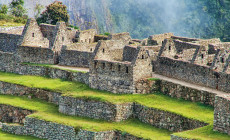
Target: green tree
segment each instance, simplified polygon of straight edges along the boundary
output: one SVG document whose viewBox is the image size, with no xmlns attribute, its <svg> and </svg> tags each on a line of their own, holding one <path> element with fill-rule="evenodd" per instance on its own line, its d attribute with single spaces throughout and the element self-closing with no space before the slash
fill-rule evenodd
<svg viewBox="0 0 230 140">
<path fill-rule="evenodd" d="M 4 4 L 0 6 L 0 13 L 6 15 L 8 12 L 8 6 Z"/>
<path fill-rule="evenodd" d="M 37 3 L 34 9 L 34 14 L 36 15 L 34 15 L 36 19 L 38 18 L 41 13 L 41 10 L 45 7 L 42 5 Z"/>
<path fill-rule="evenodd" d="M 24 16 L 25 12 L 26 14 L 26 10 L 23 6 L 24 4 L 24 0 L 13 0 L 10 4 L 11 13 L 13 16 L 20 17 Z"/>
<path fill-rule="evenodd" d="M 39 24 L 40 23 L 46 23 L 55 25 L 58 21 L 63 21 L 67 23 L 68 23 L 69 19 L 69 15 L 67 9 L 67 8 L 62 2 L 56 1 L 54 3 L 50 4 L 37 20 Z"/>
</svg>

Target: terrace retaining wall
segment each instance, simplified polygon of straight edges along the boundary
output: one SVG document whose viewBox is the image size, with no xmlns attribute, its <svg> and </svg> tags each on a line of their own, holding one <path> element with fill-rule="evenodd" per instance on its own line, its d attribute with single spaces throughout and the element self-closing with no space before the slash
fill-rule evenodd
<svg viewBox="0 0 230 140">
<path fill-rule="evenodd" d="M 25 122 L 25 118 L 28 114 L 29 115 L 33 113 L 32 111 L 20 108 L 11 106 L 9 105 L 0 104 L 0 122 L 5 123 L 17 123 L 22 124 Z"/>
<path fill-rule="evenodd" d="M 214 131 L 218 131 L 230 135 L 230 95 L 226 95 L 228 96 L 216 96 L 215 101 L 214 118 Z"/>
<path fill-rule="evenodd" d="M 190 130 L 208 125 L 209 124 L 196 120 L 190 119 L 174 113 L 161 110 L 147 107 L 142 105 L 136 104 L 135 105 L 134 110 L 135 108 L 134 114 L 135 112 L 135 117 L 139 119 L 142 122 L 149 124 L 158 128 L 161 128 L 166 129 L 170 131 L 177 132 L 185 131 L 186 130 Z"/>
<path fill-rule="evenodd" d="M 99 101 L 88 100 L 78 99 L 70 97 L 66 97 L 62 96 L 60 97 L 59 108 L 59 112 L 70 115 L 90 117 L 90 118 L 107 120 L 108 121 L 112 121 L 119 122 L 127 119 L 132 116 L 133 112 L 133 103 L 115 104 L 108 103 Z"/>
<path fill-rule="evenodd" d="M 81 130 L 76 129 L 73 127 L 46 121 L 37 119 L 35 118 L 26 117 L 25 125 L 23 126 L 14 126 L 6 124 L 3 124 L 2 131 L 14 134 L 21 135 L 27 135 L 34 136 L 40 138 L 52 140 L 85 140 L 83 139 L 92 140 L 116 140 L 120 138 L 124 140 L 129 140 L 130 137 L 134 140 L 140 140 L 141 138 L 128 134 L 122 135 L 121 132 L 112 130 L 110 131 L 99 132 L 95 132 L 79 129 Z"/>
</svg>

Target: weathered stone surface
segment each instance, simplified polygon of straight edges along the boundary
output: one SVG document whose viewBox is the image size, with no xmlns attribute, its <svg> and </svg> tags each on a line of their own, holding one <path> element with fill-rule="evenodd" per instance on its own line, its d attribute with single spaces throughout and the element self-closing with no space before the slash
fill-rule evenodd
<svg viewBox="0 0 230 140">
<path fill-rule="evenodd" d="M 15 84 L 8 83 L 6 82 L 1 82 L 0 80 L 0 94 L 12 95 L 19 96 L 27 96 L 29 98 L 38 98 L 47 101 L 57 104 L 59 104 L 59 99 L 61 94 L 60 93 L 52 92 L 36 88 L 30 88 L 28 87 Z"/>
<path fill-rule="evenodd" d="M 32 111 L 24 109 L 23 109 L 16 107 L 12 107 L 14 106 L 0 104 L 0 122 L 7 123 L 14 123 L 23 124 L 25 121 L 25 117 L 28 115 L 32 114 Z"/>
<path fill-rule="evenodd" d="M 3 131 L 14 134 L 23 135 L 27 135 L 34 136 L 40 138 L 52 140 L 86 140 L 84 139 L 91 140 L 115 140 L 120 139 L 127 140 L 131 139 L 135 140 L 139 140 L 142 139 L 127 133 L 125 134 L 121 134 L 123 133 L 114 130 L 101 132 L 94 132 L 86 130 L 77 130 L 73 127 L 59 124 L 42 120 L 39 120 L 34 118 L 26 117 L 25 125 L 23 126 L 17 126 L 5 124 L 3 124 L 2 131 Z"/>
<path fill-rule="evenodd" d="M 141 121 L 149 124 L 159 128 L 163 128 L 169 130 L 169 131 L 178 132 L 188 130 L 190 130 L 208 125 L 207 123 L 202 122 L 195 120 L 189 119 L 180 115 L 174 113 L 168 112 L 165 111 L 152 108 L 149 108 L 142 105 L 136 104 L 135 105 L 134 109 L 135 111 L 135 117 L 136 117 Z"/>
<path fill-rule="evenodd" d="M 225 95 L 221 96 L 216 96 L 215 101 L 214 118 L 214 131 L 218 131 L 230 135 L 230 95 Z"/>
<path fill-rule="evenodd" d="M 103 119 L 109 121 L 114 121 L 119 122 L 125 120 L 127 120 L 133 113 L 133 105 L 132 103 L 120 104 L 119 105 L 108 103 L 97 101 L 81 99 L 76 99 L 71 97 L 67 97 L 61 96 L 59 102 L 59 112 L 66 114 L 71 115 L 83 116 L 92 118 L 97 119 Z"/>
<path fill-rule="evenodd" d="M 184 138 L 173 135 L 171 135 L 171 140 L 195 140 L 197 139 L 192 139 Z"/>
</svg>

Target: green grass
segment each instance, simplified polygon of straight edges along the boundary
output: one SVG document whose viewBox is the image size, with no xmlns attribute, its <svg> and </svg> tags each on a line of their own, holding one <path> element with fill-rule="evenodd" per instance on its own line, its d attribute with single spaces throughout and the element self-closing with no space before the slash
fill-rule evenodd
<svg viewBox="0 0 230 140">
<path fill-rule="evenodd" d="M 15 22 L 11 22 L 1 21 L 0 19 L 0 27 L 11 27 L 20 26 L 24 26 L 25 24 Z"/>
<path fill-rule="evenodd" d="M 17 135 L 17 136 L 12 134 L 6 133 L 1 131 L 1 128 L 0 130 L 0 140 L 41 140 L 41 139 L 29 136 L 23 136 Z"/>
<path fill-rule="evenodd" d="M 163 95 L 159 93 L 146 95 L 120 95 L 112 94 L 108 92 L 96 90 L 92 89 L 85 85 L 77 82 L 64 81 L 60 79 L 51 79 L 43 77 L 33 76 L 26 76 L 9 73 L 0 72 L 0 81 L 23 85 L 25 86 L 44 89 L 63 93 L 63 95 L 68 96 L 79 98 L 99 100 L 99 101 L 115 103 L 117 104 L 129 102 L 136 102 L 146 106 L 163 110 L 179 114 L 185 117 L 194 119 L 206 122 L 211 125 L 205 127 L 189 131 L 174 134 L 175 135 L 188 138 L 194 138 L 208 140 L 225 140 L 230 138 L 228 135 L 227 135 L 212 131 L 213 117 L 213 108 L 199 103 L 194 103 L 187 101 L 171 98 L 167 96 Z M 76 128 L 81 128 L 92 131 L 118 130 L 132 134 L 138 136 L 145 138 L 156 139 L 170 139 L 169 135 L 172 134 L 166 130 L 160 129 L 155 128 L 149 125 L 141 123 L 137 120 L 133 119 L 123 122 L 117 123 L 108 122 L 100 120 L 95 120 L 87 118 L 77 117 L 70 116 L 59 113 L 58 109 L 55 105 L 47 103 L 43 101 L 35 99 L 30 100 L 24 97 L 17 97 L 4 95 L 0 95 L 0 104 L 8 104 L 13 106 L 17 106 L 23 108 L 37 111 L 37 112 L 29 116 L 44 120 L 68 125 L 73 126 Z"/>
<path fill-rule="evenodd" d="M 63 70 L 76 73 L 80 72 L 83 73 L 88 73 L 84 71 L 73 70 L 65 68 L 55 67 L 55 65 L 51 64 L 43 64 L 29 63 L 24 63 L 26 62 L 22 63 L 24 65 L 37 66 L 45 67 L 57 69 Z"/>
<path fill-rule="evenodd" d="M 25 97 L 19 97 L 8 95 L 0 95 L 0 104 L 5 104 L 30 110 L 37 111 L 33 114 L 32 114 L 28 116 L 47 121 L 54 122 L 71 126 L 75 127 L 77 129 L 82 129 L 92 131 L 96 131 L 117 130 L 129 133 L 134 135 L 148 139 L 156 139 L 169 140 L 171 132 L 167 131 L 167 130 L 155 128 L 149 125 L 140 122 L 140 121 L 133 119 L 131 119 L 127 121 L 118 123 L 112 122 L 108 122 L 100 120 L 95 120 L 87 118 L 71 116 L 65 115 L 58 112 L 58 108 L 57 106 L 50 103 L 45 102 L 38 99 L 32 99 L 32 100 Z"/>
<path fill-rule="evenodd" d="M 161 94 L 138 95 L 122 95 L 112 94 L 108 92 L 96 90 L 90 88 L 86 85 L 81 83 L 76 82 L 64 81 L 60 79 L 51 79 L 43 77 L 33 76 L 27 76 L 0 72 L 0 81 L 2 81 L 21 85 L 35 88 L 39 88 L 47 90 L 52 91 L 63 93 L 64 96 L 70 96 L 75 98 L 79 98 L 95 100 L 117 104 L 125 103 L 130 102 L 134 102 L 139 103 L 146 106 L 171 112 L 182 115 L 182 116 L 193 119 L 203 121 L 208 123 L 212 123 L 213 119 L 213 107 L 203 105 L 198 103 L 194 103 L 187 101 L 175 99 Z"/>
<path fill-rule="evenodd" d="M 218 133 L 220 132 L 214 132 L 213 130 L 213 126 L 211 125 L 210 125 L 200 128 L 194 130 L 181 132 L 180 133 L 176 133 L 173 135 L 179 136 L 185 138 L 195 139 L 202 140 L 229 140 L 230 138 L 230 136 L 226 134 Z"/>
</svg>

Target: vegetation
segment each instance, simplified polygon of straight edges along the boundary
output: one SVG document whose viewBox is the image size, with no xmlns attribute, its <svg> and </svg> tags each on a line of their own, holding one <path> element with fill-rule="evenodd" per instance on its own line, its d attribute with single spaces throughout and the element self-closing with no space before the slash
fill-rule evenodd
<svg viewBox="0 0 230 140">
<path fill-rule="evenodd" d="M 18 97 L 6 95 L 0 95 L 0 104 L 6 104 L 22 108 L 36 111 L 36 113 L 28 116 L 36 118 L 43 120 L 54 122 L 71 126 L 75 127 L 77 129 L 83 129 L 91 131 L 97 131 L 116 130 L 120 130 L 120 131 L 129 133 L 134 135 L 137 136 L 150 139 L 154 139 L 169 140 L 171 132 L 168 131 L 163 129 L 159 129 L 146 124 L 140 122 L 140 121 L 133 119 L 123 122 L 118 123 L 112 122 L 108 122 L 100 120 L 95 120 L 87 118 L 70 116 L 66 115 L 63 114 L 58 112 L 58 108 L 54 105 L 40 100 L 34 99 L 31 100 L 25 97 Z"/>
<path fill-rule="evenodd" d="M 37 18 L 38 23 L 46 23 L 56 25 L 56 24 L 58 21 L 62 21 L 66 22 L 67 25 L 69 21 L 69 15 L 67 9 L 67 8 L 62 2 L 56 1 L 55 2 L 49 5 L 44 12 L 42 12 L 41 16 Z"/>
<path fill-rule="evenodd" d="M 24 5 L 24 1 L 22 0 L 13 0 L 10 4 L 9 8 L 7 5 L 1 5 L 0 8 L 0 27 L 19 26 L 23 26 L 26 22 L 28 17 L 27 16 L 26 14 L 25 16 L 26 10 L 23 6 Z M 9 10 L 10 8 L 10 12 L 8 12 Z"/>
<path fill-rule="evenodd" d="M 13 0 L 10 4 L 10 8 L 11 10 L 10 11 L 13 16 L 18 17 L 23 17 L 25 15 L 26 11 L 27 10 L 23 7 L 24 3 L 24 0 Z"/>
<path fill-rule="evenodd" d="M 0 5 L 0 14 L 2 14 L 6 15 L 8 12 L 8 6 L 4 4 L 2 5 Z"/>
<path fill-rule="evenodd" d="M 34 14 L 35 18 L 36 19 L 37 19 L 41 13 L 41 10 L 45 7 L 42 5 L 37 3 L 34 9 L 35 16 Z"/>
<path fill-rule="evenodd" d="M 198 103 L 194 103 L 187 101 L 175 99 L 164 95 L 159 94 L 139 95 L 122 95 L 112 94 L 108 92 L 96 90 L 90 88 L 86 85 L 81 83 L 76 82 L 64 81 L 60 79 L 51 79 L 43 77 L 33 76 L 26 76 L 9 73 L 0 72 L 0 81 L 2 81 L 21 85 L 35 88 L 39 88 L 47 90 L 52 91 L 63 93 L 64 96 L 71 96 L 76 98 L 80 98 L 96 100 L 104 102 L 108 102 L 118 104 L 130 102 L 136 102 L 148 107 L 150 107 L 175 113 L 183 116 L 189 118 L 202 121 L 209 123 L 213 123 L 213 108 L 208 106 L 203 105 Z"/>
<path fill-rule="evenodd" d="M 41 139 L 29 136 L 24 136 L 16 135 L 18 136 L 15 135 L 6 133 L 1 131 L 1 128 L 0 131 L 0 136 L 1 140 L 41 140 Z"/>
<path fill-rule="evenodd" d="M 69 27 L 79 30 L 79 27 L 73 25 L 69 25 Z"/>
<path fill-rule="evenodd" d="M 225 140 L 229 140 L 229 135 L 220 133 L 218 132 L 213 131 L 213 125 L 209 125 L 207 126 L 193 130 L 189 131 L 186 131 L 174 134 L 174 135 L 186 138 L 188 138 L 202 140 L 220 140 L 218 139 Z"/>
<path fill-rule="evenodd" d="M 118 95 L 92 89 L 85 85 L 77 82 L 64 81 L 60 79 L 51 79 L 43 77 L 35 76 L 26 76 L 9 73 L 0 72 L 0 81 L 23 85 L 28 87 L 39 88 L 47 90 L 60 92 L 67 96 L 72 96 L 77 98 L 92 99 L 106 102 L 117 103 L 115 104 L 130 102 L 136 102 L 148 107 L 150 107 L 175 113 L 183 116 L 189 118 L 206 122 L 210 124 L 208 126 L 194 130 L 177 133 L 173 134 L 175 135 L 188 138 L 193 138 L 213 140 L 217 139 L 220 140 L 225 140 L 230 139 L 228 135 L 212 131 L 213 117 L 213 108 L 199 103 L 194 103 L 187 101 L 175 99 L 158 93 L 147 95 Z M 124 133 L 129 133 L 140 137 L 152 139 L 170 139 L 171 132 L 162 129 L 158 129 L 149 125 L 143 123 L 135 119 L 131 119 L 124 122 L 117 123 L 113 122 L 108 122 L 100 120 L 96 120 L 87 118 L 70 116 L 59 113 L 57 106 L 38 99 L 29 99 L 25 97 L 18 97 L 7 95 L 0 95 L 0 104 L 6 104 L 18 107 L 35 111 L 35 113 L 30 115 L 30 117 L 38 118 L 39 119 L 63 124 L 72 126 L 78 129 L 85 129 L 91 131 L 120 130 Z M 0 135 L 2 134 L 0 131 Z"/>
</svg>

